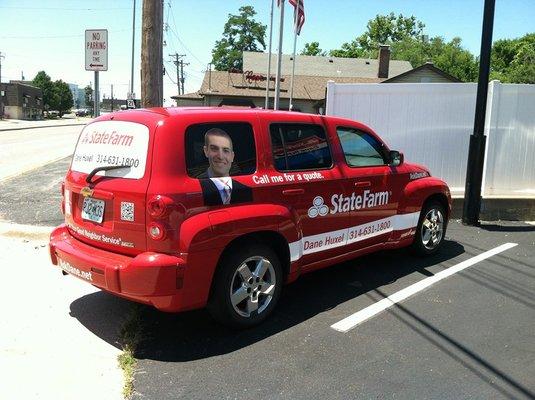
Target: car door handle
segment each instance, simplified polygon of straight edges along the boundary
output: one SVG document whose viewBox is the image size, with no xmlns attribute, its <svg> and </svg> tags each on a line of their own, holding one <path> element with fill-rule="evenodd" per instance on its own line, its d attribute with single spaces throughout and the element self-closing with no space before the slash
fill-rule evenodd
<svg viewBox="0 0 535 400">
<path fill-rule="evenodd" d="M 361 181 L 359 182 L 355 182 L 354 185 L 356 187 L 367 187 L 371 186 L 371 182 L 369 181 Z"/>
<path fill-rule="evenodd" d="M 282 191 L 283 195 L 297 195 L 304 194 L 304 189 L 287 189 Z"/>
</svg>

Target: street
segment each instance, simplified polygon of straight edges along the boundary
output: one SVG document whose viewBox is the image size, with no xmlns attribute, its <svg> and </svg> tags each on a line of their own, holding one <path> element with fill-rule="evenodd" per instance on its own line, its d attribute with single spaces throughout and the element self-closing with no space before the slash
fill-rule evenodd
<svg viewBox="0 0 535 400">
<path fill-rule="evenodd" d="M 32 169 L 63 158 L 72 154 L 79 134 L 83 126 L 55 126 L 32 129 L 0 131 L 0 182 L 23 171 L 27 171 Z"/>
</svg>

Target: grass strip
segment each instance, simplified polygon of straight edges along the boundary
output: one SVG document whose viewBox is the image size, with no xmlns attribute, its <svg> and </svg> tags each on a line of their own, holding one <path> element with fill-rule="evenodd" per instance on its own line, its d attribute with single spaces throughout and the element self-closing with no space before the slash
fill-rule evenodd
<svg viewBox="0 0 535 400">
<path fill-rule="evenodd" d="M 134 389 L 134 374 L 137 363 L 135 356 L 136 349 L 142 338 L 141 310 L 141 306 L 136 304 L 122 326 L 119 337 L 119 342 L 123 351 L 118 357 L 118 363 L 123 372 L 124 379 L 123 392 L 123 398 L 128 399 L 132 396 Z"/>
</svg>

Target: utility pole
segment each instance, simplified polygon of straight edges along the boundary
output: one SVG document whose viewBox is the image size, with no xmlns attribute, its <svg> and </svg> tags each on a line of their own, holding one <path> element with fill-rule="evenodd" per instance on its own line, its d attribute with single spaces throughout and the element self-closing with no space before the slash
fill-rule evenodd
<svg viewBox="0 0 535 400">
<path fill-rule="evenodd" d="M 481 205 L 481 189 L 484 164 L 486 139 L 484 134 L 485 120 L 491 52 L 494 15 L 495 4 L 495 0 L 485 0 L 484 8 L 483 24 L 480 57 L 480 63 L 475 115 L 474 128 L 473 134 L 470 136 L 469 153 L 468 158 L 462 222 L 467 225 L 478 225 Z"/>
<path fill-rule="evenodd" d="M 141 101 L 143 107 L 157 107 L 163 105 L 163 1 L 143 0 L 142 27 L 141 73 Z"/>
<path fill-rule="evenodd" d="M 180 60 L 181 70 L 181 76 L 180 81 L 181 79 L 181 84 L 182 94 L 184 94 L 185 93 L 184 88 L 184 82 L 185 80 L 184 75 L 184 71 L 183 69 L 184 65 L 189 65 L 189 63 L 184 63 L 183 60 Z"/>
<path fill-rule="evenodd" d="M 4 114 L 3 101 L 3 97 L 1 87 L 1 70 L 2 58 L 6 58 L 5 57 L 0 51 L 0 119 L 3 119 Z"/>
<path fill-rule="evenodd" d="M 173 54 L 169 54 L 170 57 L 174 57 L 174 60 L 172 60 L 176 67 L 177 91 L 179 96 L 181 94 L 180 83 L 180 77 L 179 60 L 180 58 L 185 56 L 185 54 L 181 55 L 180 55 L 177 53 Z"/>
<path fill-rule="evenodd" d="M 114 110 L 114 103 L 113 88 L 113 84 L 111 84 L 111 112 L 115 111 Z"/>
</svg>

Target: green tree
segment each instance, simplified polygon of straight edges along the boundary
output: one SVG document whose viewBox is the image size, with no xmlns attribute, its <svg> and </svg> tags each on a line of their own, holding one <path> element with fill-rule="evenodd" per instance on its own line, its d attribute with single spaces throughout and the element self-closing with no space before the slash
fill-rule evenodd
<svg viewBox="0 0 535 400">
<path fill-rule="evenodd" d="M 345 57 L 358 58 L 362 57 L 375 58 L 377 57 L 379 45 L 384 44 L 391 44 L 409 38 L 417 39 L 421 38 L 425 24 L 417 19 L 413 16 L 405 17 L 401 14 L 397 16 L 393 13 L 386 15 L 376 15 L 376 17 L 368 22 L 366 32 L 359 36 L 350 42 L 343 43 L 340 49 L 331 50 L 329 55 L 337 57 Z"/>
<path fill-rule="evenodd" d="M 51 105 L 52 109 L 59 111 L 59 116 L 61 117 L 68 111 L 72 108 L 73 104 L 73 97 L 68 84 L 60 80 L 58 80 L 53 83 L 53 100 Z"/>
<path fill-rule="evenodd" d="M 42 89 L 43 95 L 43 105 L 45 110 L 51 109 L 51 103 L 53 100 L 53 87 L 54 85 L 49 76 L 43 71 L 39 71 L 33 80 L 33 85 Z"/>
<path fill-rule="evenodd" d="M 442 37 L 435 37 L 428 40 L 423 40 L 419 38 L 407 37 L 399 41 L 392 43 L 391 52 L 392 59 L 409 61 L 414 68 L 430 61 L 438 68 L 466 82 L 476 81 L 478 76 L 478 63 L 475 57 L 467 50 L 462 47 L 460 38 L 456 37 L 447 43 Z"/>
<path fill-rule="evenodd" d="M 302 55 L 317 56 L 326 56 L 327 53 L 320 48 L 319 47 L 319 42 L 312 42 L 310 43 L 306 43 L 303 49 L 300 54 Z"/>
<path fill-rule="evenodd" d="M 90 110 L 91 110 L 91 115 L 93 114 L 92 109 L 93 111 L 93 90 L 91 86 L 89 85 L 87 85 L 84 89 L 84 96 L 86 107 L 87 108 Z"/>
<path fill-rule="evenodd" d="M 229 14 L 228 19 L 224 27 L 223 38 L 215 42 L 215 46 L 212 51 L 213 63 L 216 70 L 223 71 L 233 69 L 242 70 L 243 64 L 243 51 L 261 51 L 266 48 L 265 41 L 265 34 L 267 26 L 256 21 L 252 18 L 257 14 L 252 6 L 243 6 L 239 8 L 239 15 Z M 259 46 L 263 46 L 261 50 Z"/>
<path fill-rule="evenodd" d="M 514 39 L 504 39 L 494 42 L 491 55 L 491 69 L 490 78 L 499 80 L 506 83 L 535 83 L 535 33 L 530 33 L 520 38 Z"/>
</svg>

